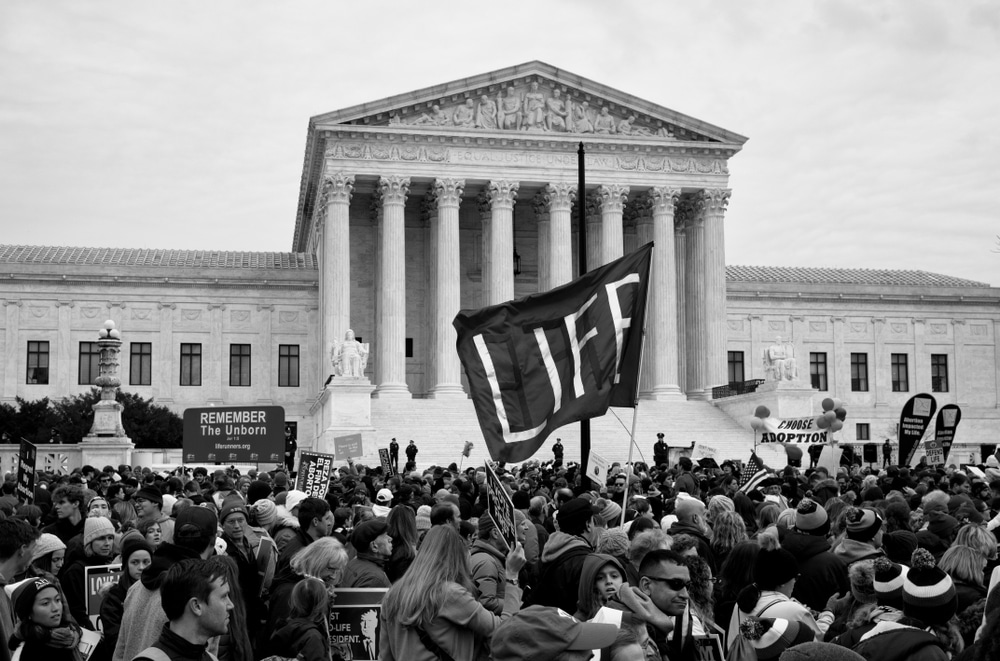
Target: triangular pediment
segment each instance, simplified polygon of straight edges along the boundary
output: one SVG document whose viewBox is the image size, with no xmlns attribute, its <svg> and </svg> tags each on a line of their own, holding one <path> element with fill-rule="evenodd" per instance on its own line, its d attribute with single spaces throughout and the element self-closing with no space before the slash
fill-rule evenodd
<svg viewBox="0 0 1000 661">
<path fill-rule="evenodd" d="M 313 117 L 310 124 L 316 128 L 344 125 L 397 129 L 401 131 L 530 133 L 642 139 L 658 141 L 711 142 L 743 145 L 745 137 L 535 60 L 525 64 L 411 92 Z"/>
</svg>

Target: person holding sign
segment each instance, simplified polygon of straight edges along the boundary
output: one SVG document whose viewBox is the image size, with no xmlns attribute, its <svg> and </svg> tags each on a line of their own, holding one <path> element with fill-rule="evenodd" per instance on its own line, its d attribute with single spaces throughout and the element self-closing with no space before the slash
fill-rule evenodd
<svg viewBox="0 0 1000 661">
<path fill-rule="evenodd" d="M 76 648 L 81 636 L 80 627 L 74 622 L 63 602 L 60 590 L 56 584 L 44 578 L 25 581 L 16 589 L 13 596 L 14 611 L 20 621 L 13 638 L 19 642 L 11 661 L 27 661 L 38 659 L 49 661 L 77 661 Z"/>
<path fill-rule="evenodd" d="M 523 551 L 519 553 L 514 549 L 510 549 L 489 513 L 484 512 L 479 519 L 478 539 L 473 543 L 471 550 L 471 571 L 478 602 L 488 610 L 497 615 L 502 615 L 507 584 L 518 586 L 518 574 L 526 561 Z M 523 534 L 519 528 L 518 534 Z"/>
<path fill-rule="evenodd" d="M 66 599 L 66 607 L 78 624 L 89 629 L 93 628 L 87 612 L 88 595 L 84 568 L 110 564 L 112 560 L 115 530 L 111 521 L 103 517 L 86 518 L 83 537 L 83 553 L 65 568 L 60 580 Z"/>
</svg>

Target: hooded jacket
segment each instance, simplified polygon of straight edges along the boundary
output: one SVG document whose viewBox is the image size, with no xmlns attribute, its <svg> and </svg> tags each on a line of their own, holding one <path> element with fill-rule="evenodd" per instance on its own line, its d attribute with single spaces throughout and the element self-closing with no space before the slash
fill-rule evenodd
<svg viewBox="0 0 1000 661">
<path fill-rule="evenodd" d="M 785 536 L 781 543 L 782 547 L 794 555 L 798 561 L 800 574 L 792 592 L 792 597 L 816 611 L 823 611 L 831 595 L 846 593 L 850 587 L 848 577 L 847 564 L 844 559 L 831 552 L 829 543 L 825 537 L 806 534 L 791 530 Z"/>
<path fill-rule="evenodd" d="M 881 621 L 861 637 L 861 641 L 852 649 L 869 661 L 948 661 L 949 656 L 941 642 L 932 633 L 896 622 Z"/>
<path fill-rule="evenodd" d="M 542 564 L 539 580 L 533 594 L 533 605 L 552 606 L 557 607 L 568 613 L 574 613 L 577 609 L 578 588 L 584 560 L 593 550 L 587 539 L 557 531 L 550 536 L 542 555 Z"/>
<path fill-rule="evenodd" d="M 506 557 L 486 540 L 478 539 L 473 544 L 471 553 L 470 566 L 477 601 L 487 610 L 497 615 L 503 615 L 506 580 Z"/>
<path fill-rule="evenodd" d="M 698 554 L 708 563 L 712 570 L 713 575 L 718 575 L 718 569 L 714 553 L 712 550 L 710 542 L 702 529 L 696 526 L 676 521 L 670 527 L 667 531 L 669 535 L 686 534 L 695 538 L 698 545 Z"/>
<path fill-rule="evenodd" d="M 170 659 L 178 661 L 217 661 L 217 657 L 212 653 L 208 651 L 208 646 L 191 643 L 170 630 L 168 625 L 164 625 L 159 636 L 153 645 L 144 647 L 140 652 L 150 647 L 154 647 L 166 653 Z M 153 661 L 149 656 L 136 656 L 133 661 Z"/>
<path fill-rule="evenodd" d="M 385 559 L 370 553 L 359 553 L 356 557 L 350 560 L 345 567 L 339 588 L 371 588 L 390 587 L 391 584 L 384 570 Z"/>
<path fill-rule="evenodd" d="M 885 554 L 882 550 L 875 547 L 872 544 L 851 539 L 845 537 L 836 547 L 832 552 L 849 566 L 855 562 L 868 559 L 874 559 Z"/>
<path fill-rule="evenodd" d="M 318 624 L 303 618 L 294 618 L 274 633 L 268 646 L 269 653 L 274 655 L 291 658 L 303 661 L 326 661 L 329 657 L 328 644 L 326 634 Z"/>
<path fill-rule="evenodd" d="M 584 621 L 591 620 L 602 605 L 595 593 L 595 587 L 596 577 L 600 569 L 609 564 L 613 565 L 621 573 L 622 583 L 626 582 L 626 576 L 625 571 L 620 561 L 614 557 L 606 554 L 593 553 L 585 557 L 582 567 L 577 596 L 578 609 L 573 616 L 579 620 Z"/>
</svg>

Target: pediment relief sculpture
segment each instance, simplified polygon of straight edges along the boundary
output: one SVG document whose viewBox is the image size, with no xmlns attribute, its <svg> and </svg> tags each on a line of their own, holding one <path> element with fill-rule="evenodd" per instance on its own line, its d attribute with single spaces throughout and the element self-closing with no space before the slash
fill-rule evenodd
<svg viewBox="0 0 1000 661">
<path fill-rule="evenodd" d="M 631 137 L 654 137 L 671 140 L 677 139 L 672 126 L 648 117 L 639 118 L 639 114 L 621 106 L 572 91 L 564 92 L 562 87 L 541 83 L 536 80 L 519 85 L 508 85 L 494 93 L 481 93 L 450 104 L 440 101 L 425 109 L 414 107 L 398 109 L 388 112 L 388 120 L 363 122 L 369 125 L 409 126 L 550 133 L 588 134 Z M 703 140 L 707 138 L 690 134 L 680 139 Z"/>
</svg>

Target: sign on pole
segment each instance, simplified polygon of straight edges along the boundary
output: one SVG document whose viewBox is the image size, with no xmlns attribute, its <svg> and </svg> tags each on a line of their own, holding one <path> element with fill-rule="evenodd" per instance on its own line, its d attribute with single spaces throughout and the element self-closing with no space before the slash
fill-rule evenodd
<svg viewBox="0 0 1000 661">
<path fill-rule="evenodd" d="M 936 402 L 933 396 L 925 393 L 921 393 L 910 398 L 902 409 L 899 426 L 900 460 L 900 466 L 911 466 L 917 447 L 933 417 L 936 410 Z"/>
<path fill-rule="evenodd" d="M 184 462 L 188 464 L 200 462 L 241 463 L 282 463 L 285 446 L 285 413 L 283 408 L 278 406 L 246 406 L 242 407 L 214 407 L 185 409 L 183 419 L 183 442 Z"/>
<path fill-rule="evenodd" d="M 929 440 L 924 443 L 924 452 L 928 464 L 932 466 L 939 466 L 945 464 L 945 454 L 941 441 L 936 439 L 932 440 Z"/>
<path fill-rule="evenodd" d="M 317 453 L 302 451 L 299 468 L 296 479 L 296 489 L 304 492 L 310 496 L 324 498 L 329 490 L 329 485 L 333 472 L 334 455 L 322 453 Z"/>
<path fill-rule="evenodd" d="M 509 549 L 513 549 L 516 542 L 516 533 L 514 507 L 510 497 L 488 462 L 485 464 L 486 470 L 486 479 L 488 512 L 496 525 Z"/>
<path fill-rule="evenodd" d="M 379 448 L 379 454 L 381 466 L 386 477 L 394 476 L 395 472 L 391 464 L 389 450 L 386 448 Z"/>
<path fill-rule="evenodd" d="M 604 487 L 607 483 L 608 472 L 610 464 L 606 458 L 599 454 L 591 450 L 588 457 L 587 466 L 587 477 L 593 481 L 599 487 Z"/>
<path fill-rule="evenodd" d="M 36 446 L 30 442 L 22 439 L 20 444 L 17 481 L 15 491 L 19 501 L 29 503 L 33 501 L 34 496 L 35 474 L 37 451 Z"/>
<path fill-rule="evenodd" d="M 948 404 L 941 408 L 936 419 L 935 428 L 935 439 L 942 444 L 943 456 L 942 464 L 946 462 L 953 442 L 957 427 L 961 419 L 961 411 L 960 407 L 954 404 Z"/>
<path fill-rule="evenodd" d="M 380 619 L 382 603 L 388 588 L 336 588 L 336 602 L 330 606 L 329 634 L 333 652 L 337 652 L 343 658 L 358 661 L 377 661 L 383 640 Z"/>
<path fill-rule="evenodd" d="M 340 460 L 361 456 L 363 454 L 362 437 L 361 433 L 357 433 L 333 438 L 336 458 Z"/>
</svg>

